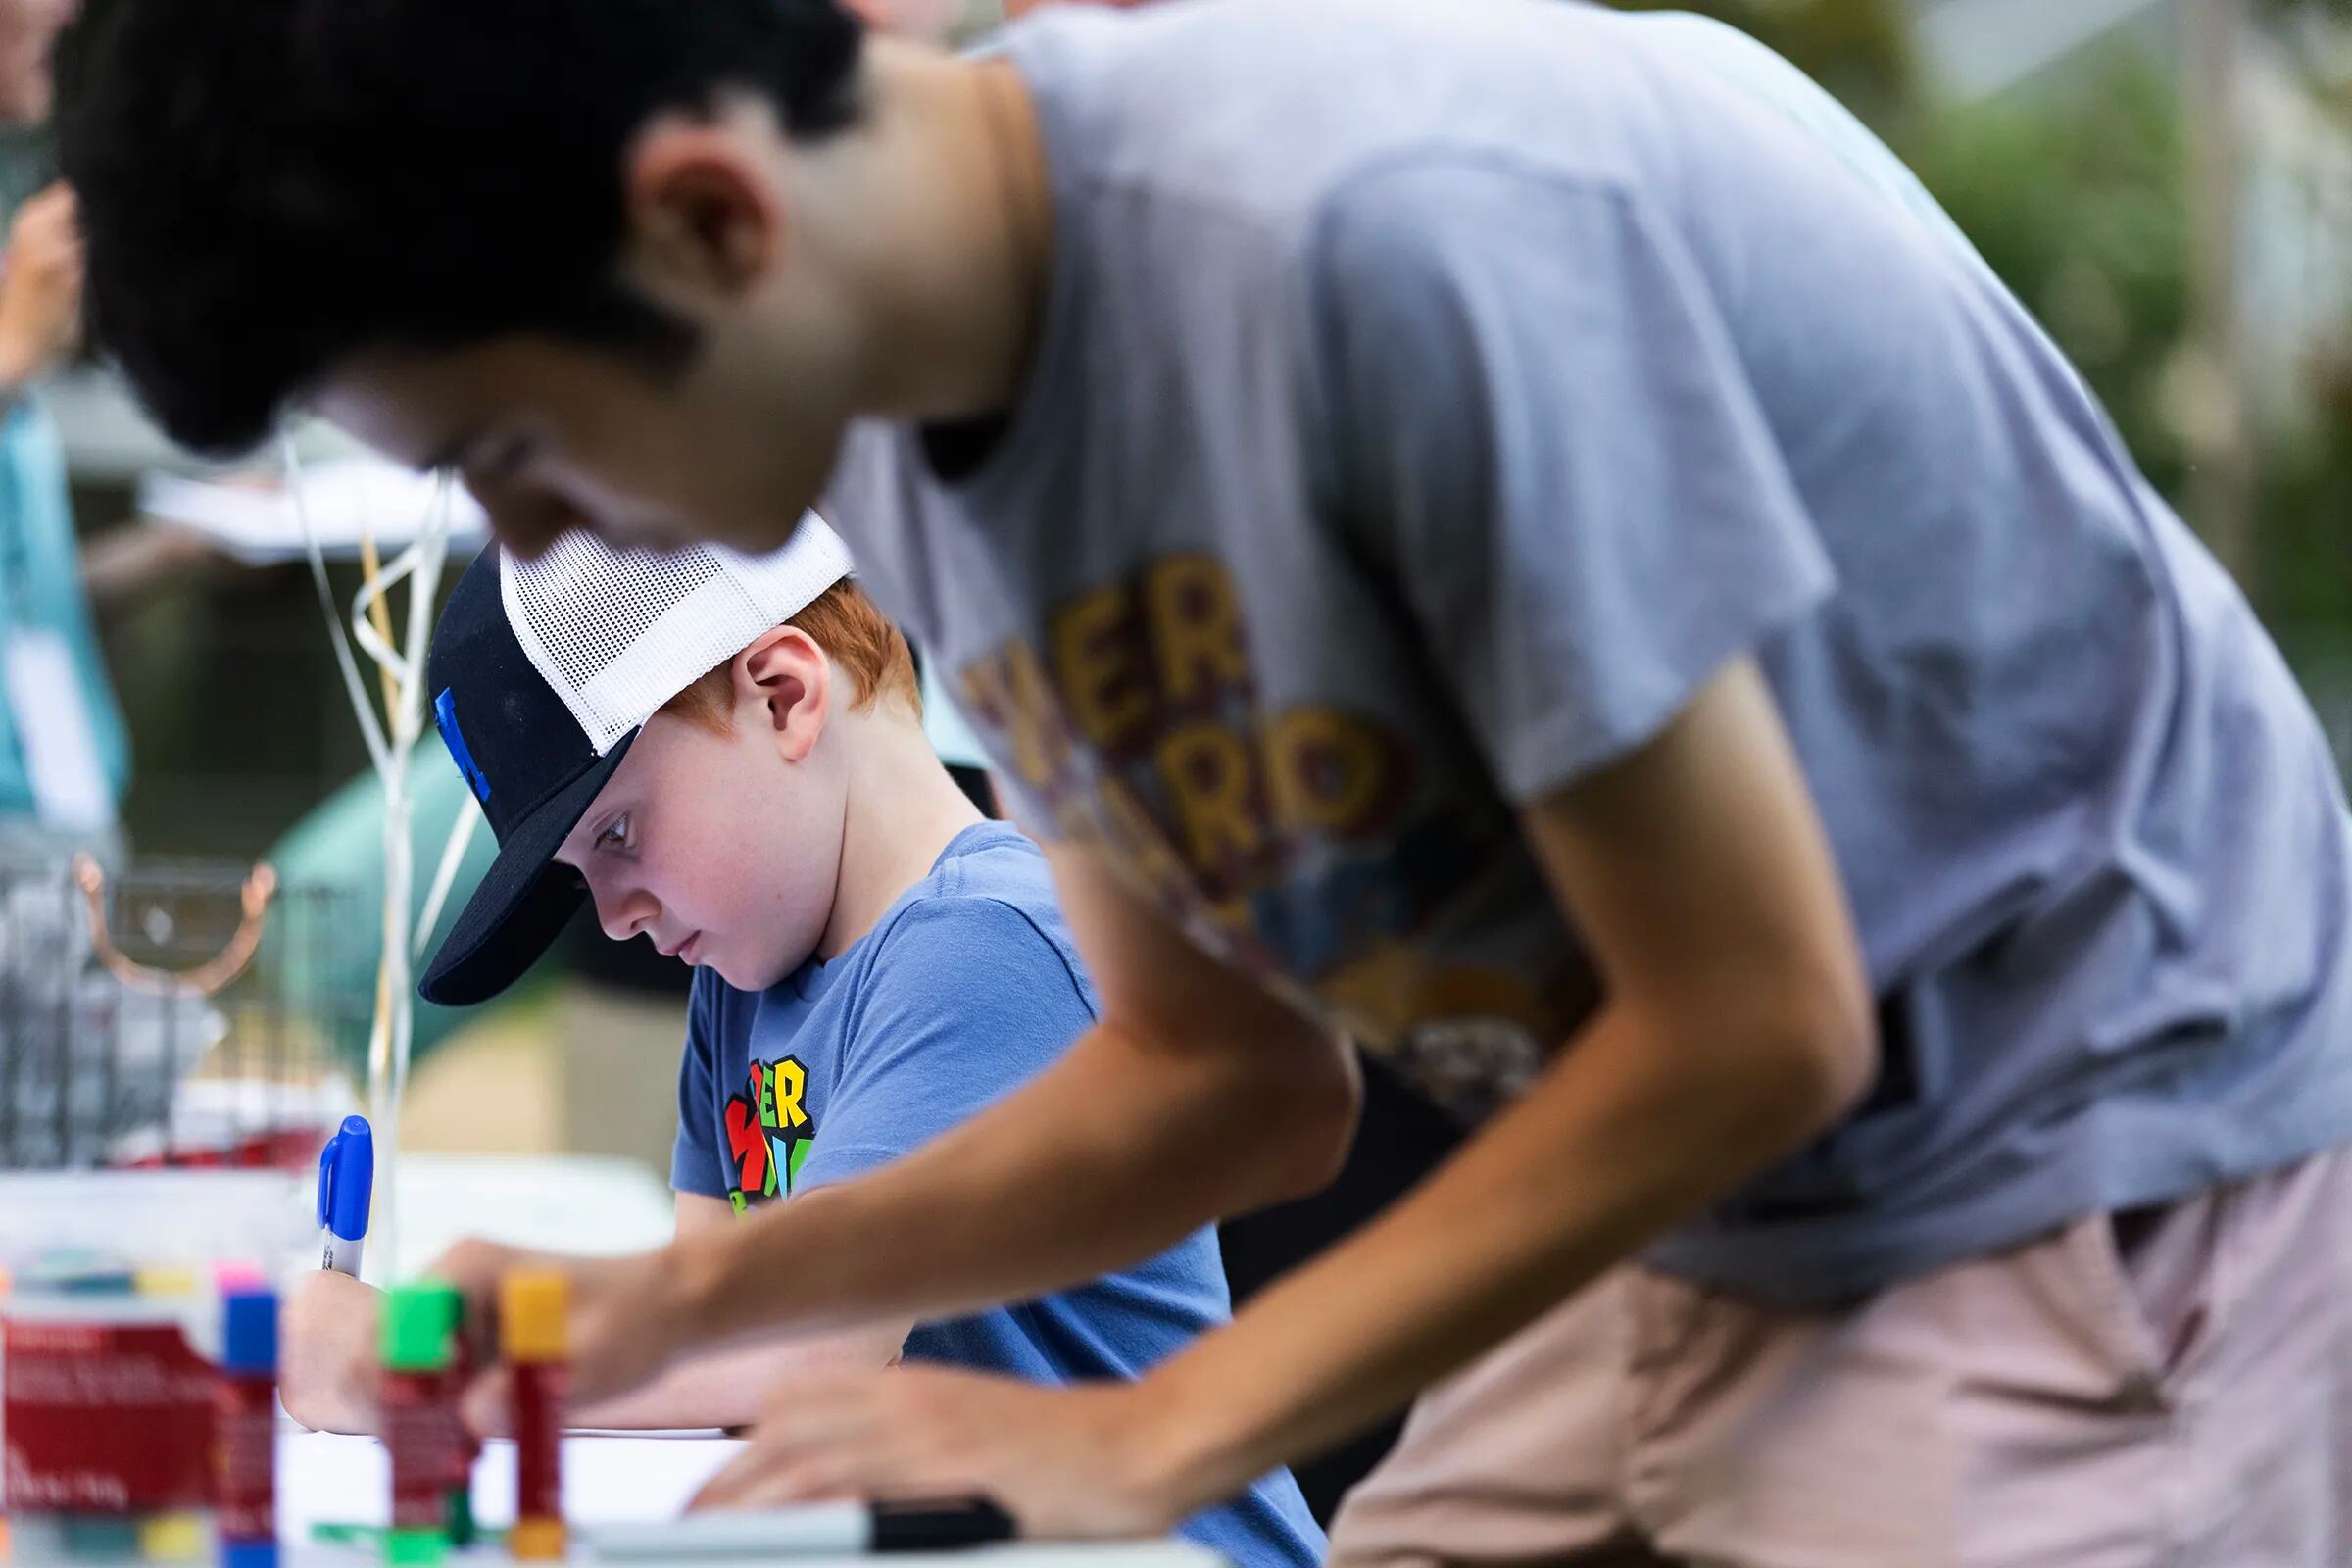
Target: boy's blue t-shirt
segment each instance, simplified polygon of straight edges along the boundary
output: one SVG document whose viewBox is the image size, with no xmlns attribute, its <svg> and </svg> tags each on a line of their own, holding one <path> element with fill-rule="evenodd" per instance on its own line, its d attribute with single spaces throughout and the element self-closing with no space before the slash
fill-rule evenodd
<svg viewBox="0 0 2352 1568">
<path fill-rule="evenodd" d="M 853 1178 L 903 1155 L 975 1114 L 1051 1063 L 1095 1018 L 1098 1004 L 1055 906 L 1043 855 L 1014 828 L 988 822 L 957 835 L 925 878 L 900 897 L 871 932 L 829 962 L 811 961 L 765 993 L 739 992 L 709 970 L 697 971 L 680 1080 L 680 1118 L 671 1175 L 676 1191 L 731 1200 L 737 1208 Z M 1073 1291 L 956 1320 L 918 1325 L 906 1341 L 905 1357 L 992 1371 L 1049 1384 L 1137 1376 L 1231 1313 L 1216 1235 L 1205 1228 L 1160 1255 Z M 1269 1474 L 1233 1503 L 1194 1517 L 1182 1533 L 1242 1564 L 1319 1562 L 1325 1541 L 1288 1470 Z"/>
</svg>

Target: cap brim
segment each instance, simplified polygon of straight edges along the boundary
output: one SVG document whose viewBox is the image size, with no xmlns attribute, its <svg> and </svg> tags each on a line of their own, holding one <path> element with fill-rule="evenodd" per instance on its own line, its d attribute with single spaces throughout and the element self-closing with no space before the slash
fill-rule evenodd
<svg viewBox="0 0 2352 1568">
<path fill-rule="evenodd" d="M 447 1006 L 472 1005 L 490 1000 L 510 986 L 543 956 L 587 897 L 571 876 L 550 874 L 556 856 L 627 753 L 637 732 L 629 733 L 592 766 L 526 814 L 506 837 L 496 858 L 436 952 L 417 988 L 424 1000 Z"/>
</svg>

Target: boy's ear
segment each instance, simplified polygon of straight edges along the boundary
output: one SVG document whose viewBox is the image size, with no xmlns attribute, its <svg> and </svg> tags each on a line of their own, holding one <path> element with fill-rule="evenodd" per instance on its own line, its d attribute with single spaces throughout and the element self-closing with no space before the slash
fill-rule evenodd
<svg viewBox="0 0 2352 1568">
<path fill-rule="evenodd" d="M 632 272 L 661 295 L 736 299 L 763 279 L 781 253 L 785 220 L 781 198 L 764 171 L 741 117 L 703 119 L 673 114 L 657 118 L 642 132 L 628 155 L 625 190 L 630 229 L 626 258 Z"/>
<path fill-rule="evenodd" d="M 786 761 L 803 761 L 820 738 L 830 715 L 830 666 L 822 651 L 803 630 L 782 624 L 761 635 L 740 653 L 732 662 L 738 725 L 753 724 L 772 738 Z"/>
</svg>

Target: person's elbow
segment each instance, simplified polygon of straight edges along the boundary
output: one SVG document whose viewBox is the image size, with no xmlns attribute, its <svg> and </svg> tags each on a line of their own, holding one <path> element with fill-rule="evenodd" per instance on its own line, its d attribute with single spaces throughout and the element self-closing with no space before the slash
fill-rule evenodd
<svg viewBox="0 0 2352 1568">
<path fill-rule="evenodd" d="M 1283 1156 L 1270 1173 L 1270 1202 L 1286 1201 L 1321 1192 L 1338 1179 L 1351 1152 L 1361 1110 L 1363 1093 L 1361 1073 L 1352 1046 L 1333 1038 L 1324 1050 L 1297 1053 L 1287 1064 L 1268 1123 L 1277 1129 Z"/>
<path fill-rule="evenodd" d="M 1338 1177 L 1351 1150 L 1363 1093 L 1353 1048 L 1344 1039 L 1299 1021 L 1295 1029 L 1287 1019 L 1279 1030 L 1254 1030 L 1228 1049 L 1187 1054 L 1196 1063 L 1215 1063 L 1208 1076 L 1196 1080 L 1193 1108 L 1177 1146 L 1186 1159 L 1215 1172 L 1203 1195 L 1221 1217 L 1301 1198 L 1326 1188 Z"/>
<path fill-rule="evenodd" d="M 1876 1018 L 1862 978 L 1838 966 L 1808 966 L 1792 970 L 1748 992 L 1738 1010 L 1741 1025 L 1726 1042 L 1740 1054 L 1740 1096 L 1760 1142 L 1785 1148 L 1798 1147 L 1846 1117 L 1869 1092 L 1879 1067 Z"/>
</svg>

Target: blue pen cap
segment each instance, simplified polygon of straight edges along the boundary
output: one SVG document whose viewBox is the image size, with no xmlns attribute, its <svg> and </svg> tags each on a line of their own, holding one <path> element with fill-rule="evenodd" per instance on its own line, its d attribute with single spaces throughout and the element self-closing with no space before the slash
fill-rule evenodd
<svg viewBox="0 0 2352 1568">
<path fill-rule="evenodd" d="M 274 1373 L 278 1364 L 278 1297 L 266 1289 L 232 1292 L 223 1298 L 224 1322 L 222 1370 L 240 1374 Z"/>
<path fill-rule="evenodd" d="M 364 1116 L 349 1115 L 321 1151 L 317 1205 L 318 1224 L 341 1239 L 348 1241 L 363 1238 L 368 1230 L 374 1163 L 371 1126 Z"/>
<path fill-rule="evenodd" d="M 219 1561 L 221 1568 L 279 1568 L 280 1556 L 278 1544 L 274 1540 L 244 1542 L 223 1542 L 220 1546 Z"/>
</svg>

